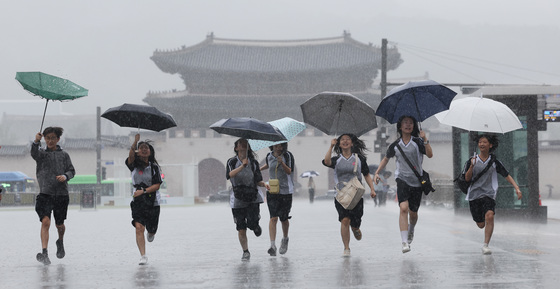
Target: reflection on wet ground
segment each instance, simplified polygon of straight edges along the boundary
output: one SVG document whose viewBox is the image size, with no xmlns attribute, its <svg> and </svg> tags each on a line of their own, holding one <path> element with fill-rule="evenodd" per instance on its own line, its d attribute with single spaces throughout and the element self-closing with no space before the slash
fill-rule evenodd
<svg viewBox="0 0 560 289">
<path fill-rule="evenodd" d="M 483 233 L 468 216 L 456 216 L 451 210 L 422 207 L 411 252 L 402 255 L 398 225 L 398 207 L 392 203 L 380 208 L 367 201 L 362 226 L 363 240 L 351 239 L 352 257 L 342 257 L 343 248 L 336 211 L 332 202 L 316 202 L 312 204 L 298 200 L 293 204 L 290 232 L 290 246 L 287 254 L 270 257 L 266 252 L 270 244 L 266 231 L 258 238 L 249 233 L 250 262 L 241 261 L 242 254 L 229 207 L 225 204 L 208 204 L 189 207 L 163 207 L 158 234 L 154 242 L 146 244 L 150 263 L 145 266 L 138 266 L 139 257 L 128 208 L 103 209 L 87 212 L 72 209 L 69 213 L 65 242 L 67 255 L 63 260 L 54 256 L 55 246 L 52 240 L 56 230 L 51 229 L 51 266 L 45 266 L 35 261 L 35 255 L 39 250 L 39 225 L 33 210 L 0 210 L 2 241 L 0 278 L 2 288 L 372 288 L 554 288 L 560 282 L 560 248 L 557 244 L 560 237 L 560 221 L 553 219 L 546 224 L 517 223 L 499 219 L 497 214 L 494 234 L 491 244 L 493 255 L 481 255 Z M 261 225 L 264 229 L 268 220 L 266 207 L 261 206 Z"/>
</svg>

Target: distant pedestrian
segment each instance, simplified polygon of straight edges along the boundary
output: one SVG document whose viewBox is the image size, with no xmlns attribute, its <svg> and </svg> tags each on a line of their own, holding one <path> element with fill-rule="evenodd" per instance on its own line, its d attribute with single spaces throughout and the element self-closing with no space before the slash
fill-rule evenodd
<svg viewBox="0 0 560 289">
<path fill-rule="evenodd" d="M 464 168 L 465 180 L 469 182 L 480 174 L 488 167 L 488 168 L 475 182 L 470 185 L 466 198 L 469 203 L 471 214 L 478 227 L 484 229 L 484 241 L 482 249 L 482 253 L 487 255 L 492 253 L 489 244 L 493 233 L 494 225 L 494 219 L 496 202 L 495 201 L 498 189 L 497 173 L 501 175 L 514 187 L 518 200 L 522 199 L 522 193 L 515 181 L 500 161 L 496 157 L 493 153 L 498 146 L 499 142 L 497 136 L 486 134 L 477 136 L 476 140 L 480 153 L 467 161 Z"/>
<path fill-rule="evenodd" d="M 57 249 L 56 256 L 60 259 L 65 257 L 65 251 L 63 243 L 63 239 L 65 232 L 65 226 L 64 222 L 67 217 L 67 213 L 69 201 L 68 181 L 75 176 L 75 171 L 69 155 L 61 149 L 58 143 L 63 132 L 63 128 L 59 127 L 46 127 L 42 133 L 37 133 L 34 141 L 31 147 L 31 156 L 36 162 L 36 174 L 39 185 L 40 192 L 36 198 L 35 210 L 41 223 L 40 237 L 41 237 L 42 252 L 37 254 L 36 259 L 45 265 L 51 264 L 48 254 L 49 231 L 51 223 L 51 213 L 53 213 L 58 234 L 58 239 L 56 242 Z M 41 140 L 44 136 L 46 148 L 41 148 Z"/>
<path fill-rule="evenodd" d="M 389 145 L 386 155 L 381 162 L 375 174 L 375 182 L 378 183 L 381 181 L 380 173 L 384 170 L 390 158 L 396 157 L 396 164 L 395 177 L 397 184 L 397 195 L 400 209 L 399 220 L 399 227 L 401 234 L 402 248 L 402 252 L 406 253 L 410 251 L 410 245 L 414 237 L 414 230 L 418 220 L 418 211 L 421 203 L 422 195 L 422 190 L 421 185 L 416 175 L 404 158 L 397 146 L 401 148 L 405 155 L 414 166 L 418 173 L 422 175 L 423 154 L 430 158 L 434 156 L 429 141 L 424 131 L 419 130 L 418 124 L 415 118 L 408 116 L 402 116 L 397 123 L 397 130 L 400 136 L 396 141 Z"/>
<path fill-rule="evenodd" d="M 366 148 L 364 142 L 359 139 L 354 134 L 343 134 L 336 138 L 331 140 L 330 146 L 322 162 L 326 166 L 334 169 L 335 184 L 339 190 L 344 187 L 344 183 L 349 181 L 356 175 L 361 182 L 363 178 L 371 189 L 370 195 L 373 199 L 376 195 L 373 183 L 366 160 L 365 153 Z M 338 215 L 338 219 L 341 224 L 341 236 L 344 247 L 343 256 L 349 257 L 351 253 L 349 245 L 350 239 L 350 229 L 353 233 L 357 241 L 362 240 L 362 233 L 360 229 L 363 213 L 363 197 L 353 209 L 349 210 L 344 208 L 335 198 L 334 202 Z M 354 174 L 354 167 L 357 166 L 359 173 Z M 338 155 L 332 156 L 333 151 Z"/>
<path fill-rule="evenodd" d="M 270 179 L 277 179 L 279 182 L 279 192 L 273 194 L 267 190 L 267 203 L 270 215 L 269 228 L 269 234 L 271 246 L 267 252 L 272 256 L 276 256 L 277 248 L 275 243 L 278 219 L 280 219 L 283 236 L 279 250 L 279 254 L 285 254 L 288 249 L 289 236 L 288 236 L 290 224 L 289 219 L 291 218 L 290 213 L 292 206 L 292 198 L 294 190 L 294 185 L 292 175 L 295 166 L 293 154 L 288 151 L 288 143 L 284 143 L 271 146 L 271 150 L 265 158 L 266 162 L 259 170 L 269 169 L 269 173 Z"/>
<path fill-rule="evenodd" d="M 146 254 L 145 240 L 152 242 L 158 229 L 160 212 L 160 194 L 159 189 L 162 182 L 160 167 L 155 157 L 155 151 L 152 145 L 147 141 L 140 141 L 140 134 L 136 134 L 135 139 L 129 151 L 129 155 L 125 162 L 131 173 L 133 189 L 133 198 L 130 204 L 132 215 L 132 224 L 135 228 L 136 243 L 140 253 L 141 257 L 138 265 L 146 265 L 148 261 Z M 145 239 L 144 235 L 144 231 L 148 231 Z"/>
<path fill-rule="evenodd" d="M 259 224 L 260 216 L 260 203 L 264 203 L 264 197 L 257 187 L 265 187 L 269 189 L 269 185 L 264 183 L 255 154 L 250 147 L 246 139 L 240 138 L 234 144 L 234 151 L 236 155 L 227 161 L 226 170 L 226 179 L 231 181 L 233 188 L 230 194 L 230 205 L 232 209 L 233 218 L 238 232 L 238 238 L 243 251 L 242 260 L 246 261 L 250 260 L 250 253 L 248 247 L 247 228 L 253 230 L 254 234 L 258 237 L 262 234 L 262 230 Z"/>
<path fill-rule="evenodd" d="M 312 176 L 309 176 L 308 184 L 309 202 L 312 203 L 314 202 L 314 197 L 316 186 Z"/>
<path fill-rule="evenodd" d="M 374 182 L 374 188 L 376 192 L 376 196 L 377 197 L 373 198 L 375 206 L 380 206 L 385 205 L 386 198 L 387 194 L 387 185 L 388 181 L 386 176 L 385 178 L 385 172 L 384 172 L 377 183 Z"/>
</svg>

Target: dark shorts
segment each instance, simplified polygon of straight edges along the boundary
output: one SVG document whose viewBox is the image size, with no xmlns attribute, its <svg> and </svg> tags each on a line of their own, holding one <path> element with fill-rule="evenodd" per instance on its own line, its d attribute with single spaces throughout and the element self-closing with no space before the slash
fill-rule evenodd
<svg viewBox="0 0 560 289">
<path fill-rule="evenodd" d="M 151 204 L 144 202 L 138 199 L 140 197 L 136 197 L 134 201 L 131 201 L 130 205 L 132 214 L 132 226 L 136 227 L 135 226 L 136 221 L 137 222 L 143 225 L 150 234 L 155 234 L 157 231 L 159 222 L 160 210 L 160 206 L 155 206 Z"/>
<path fill-rule="evenodd" d="M 69 201 L 69 195 L 62 195 L 56 196 L 44 194 L 38 194 L 36 198 L 35 210 L 38 215 L 40 223 L 44 217 L 51 218 L 51 212 L 53 213 L 56 225 L 62 225 L 67 217 L 67 213 Z"/>
<path fill-rule="evenodd" d="M 267 203 L 270 215 L 270 218 L 279 217 L 280 221 L 285 221 L 291 218 L 289 215 L 292 205 L 292 194 L 271 194 L 267 192 Z"/>
<path fill-rule="evenodd" d="M 251 203 L 248 207 L 244 208 L 232 208 L 232 211 L 234 222 L 236 225 L 236 231 L 242 230 L 246 230 L 248 228 L 254 230 L 259 225 L 260 215 L 260 203 Z"/>
<path fill-rule="evenodd" d="M 493 211 L 495 214 L 495 208 L 496 204 L 495 200 L 489 197 L 486 196 L 481 198 L 470 201 L 469 200 L 470 211 L 474 221 L 478 223 L 481 223 L 485 222 L 485 214 L 489 211 Z"/>
<path fill-rule="evenodd" d="M 399 204 L 408 200 L 409 210 L 413 212 L 418 212 L 421 203 L 422 197 L 423 192 L 421 187 L 411 187 L 405 182 L 397 178 L 396 180 L 397 186 L 397 195 Z"/>
<path fill-rule="evenodd" d="M 336 199 L 334 201 L 336 209 L 338 213 L 338 218 L 339 222 L 343 220 L 344 218 L 348 217 L 350 220 L 350 226 L 354 228 L 360 228 L 363 214 L 363 204 L 364 202 L 363 197 L 358 203 L 352 210 L 348 210 L 343 207 Z"/>
</svg>

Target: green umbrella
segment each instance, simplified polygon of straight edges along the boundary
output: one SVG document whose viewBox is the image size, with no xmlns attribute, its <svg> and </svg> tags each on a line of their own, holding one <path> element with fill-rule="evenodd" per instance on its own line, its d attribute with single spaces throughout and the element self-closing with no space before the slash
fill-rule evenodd
<svg viewBox="0 0 560 289">
<path fill-rule="evenodd" d="M 42 120 L 40 132 L 42 131 L 43 124 L 46 111 L 49 100 L 67 101 L 88 95 L 88 90 L 66 79 L 40 72 L 17 72 L 15 77 L 18 82 L 20 82 L 24 89 L 37 96 L 46 99 L 46 103 Z"/>
</svg>

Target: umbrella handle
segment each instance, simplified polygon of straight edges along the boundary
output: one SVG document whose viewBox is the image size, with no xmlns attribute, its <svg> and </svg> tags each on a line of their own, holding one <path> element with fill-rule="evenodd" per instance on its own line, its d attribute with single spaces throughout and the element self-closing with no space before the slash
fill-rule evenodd
<svg viewBox="0 0 560 289">
<path fill-rule="evenodd" d="M 41 125 L 41 127 L 39 132 L 41 133 L 42 131 L 42 129 L 44 122 L 46 112 L 49 99 L 46 99 L 46 102 L 43 115 Z"/>
</svg>

